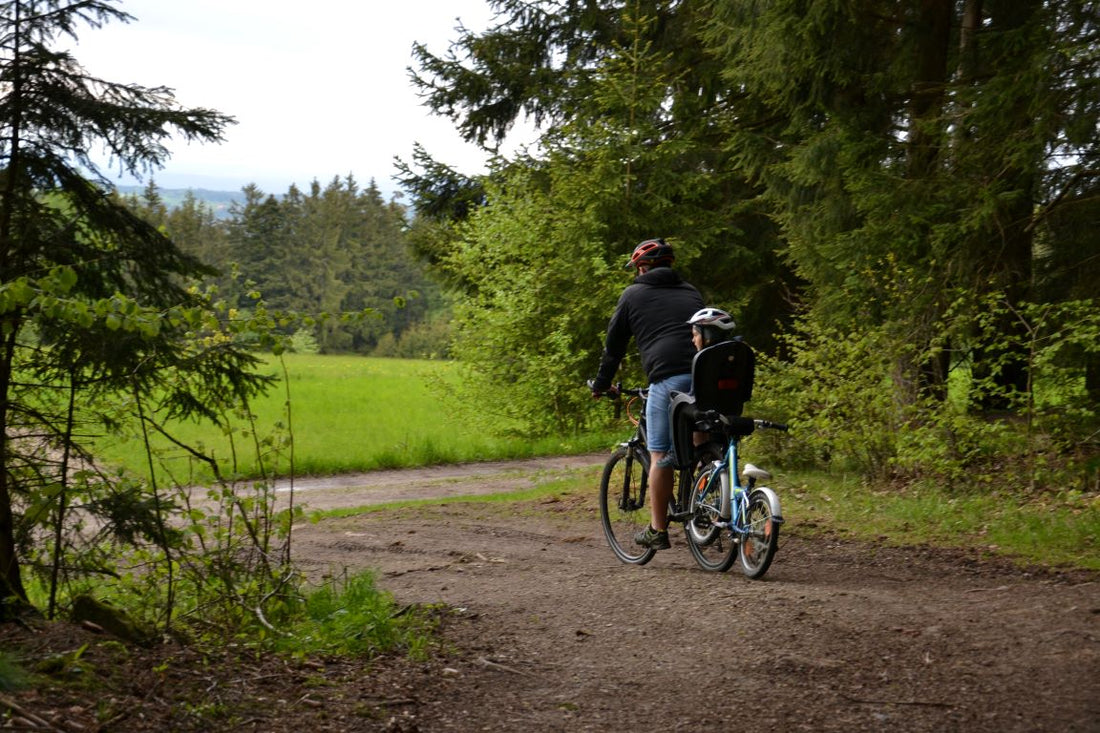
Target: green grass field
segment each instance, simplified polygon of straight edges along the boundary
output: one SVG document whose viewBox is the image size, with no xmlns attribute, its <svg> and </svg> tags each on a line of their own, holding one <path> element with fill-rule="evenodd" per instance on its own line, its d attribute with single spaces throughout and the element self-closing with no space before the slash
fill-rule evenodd
<svg viewBox="0 0 1100 733">
<path fill-rule="evenodd" d="M 270 370 L 281 382 L 252 407 L 257 416 L 256 434 L 261 440 L 273 434 L 275 425 L 290 423 L 291 431 L 282 430 L 283 436 L 293 435 L 294 472 L 299 475 L 327 475 L 384 468 L 514 458 L 592 450 L 608 446 L 608 436 L 577 436 L 565 439 L 526 440 L 520 437 L 507 437 L 486 428 L 482 405 L 462 405 L 446 395 L 459 378 L 457 365 L 451 362 L 289 354 L 284 358 L 289 379 L 284 381 L 279 361 L 270 361 Z M 202 445 L 228 469 L 233 470 L 235 454 L 237 474 L 258 475 L 255 439 L 248 435 L 228 438 L 209 426 L 183 423 L 175 428 L 187 443 Z M 145 474 L 145 457 L 137 440 L 103 446 L 103 457 Z M 163 458 L 177 480 L 191 475 L 191 468 L 200 466 L 181 449 L 167 449 Z M 279 474 L 289 473 L 290 450 L 283 446 L 276 461 Z"/>
</svg>

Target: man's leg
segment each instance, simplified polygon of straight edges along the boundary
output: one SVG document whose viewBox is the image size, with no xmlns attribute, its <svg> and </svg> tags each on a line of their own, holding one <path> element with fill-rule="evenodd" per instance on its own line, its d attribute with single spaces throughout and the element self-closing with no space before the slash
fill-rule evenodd
<svg viewBox="0 0 1100 733">
<path fill-rule="evenodd" d="M 635 534 L 635 542 L 642 546 L 658 550 L 670 548 L 668 533 L 668 504 L 672 497 L 673 481 L 673 468 L 659 465 L 666 452 L 651 452 L 651 464 L 648 478 L 650 511 L 651 517 L 648 528 Z"/>
<path fill-rule="evenodd" d="M 650 385 L 646 411 L 651 462 L 649 474 L 650 511 L 651 515 L 649 530 L 637 534 L 634 539 L 638 544 L 657 549 L 665 549 L 670 546 L 667 533 L 668 523 L 668 505 L 673 495 L 674 467 L 661 465 L 674 446 L 669 414 L 671 395 L 672 391 L 685 392 L 690 390 L 691 382 L 690 374 L 674 376 Z"/>
<path fill-rule="evenodd" d="M 663 452 L 652 452 L 649 476 L 649 486 L 651 499 L 650 504 L 651 515 L 650 526 L 657 530 L 667 530 L 668 520 L 668 506 L 672 497 L 673 483 L 673 468 L 659 465 L 660 460 L 667 454 Z"/>
</svg>

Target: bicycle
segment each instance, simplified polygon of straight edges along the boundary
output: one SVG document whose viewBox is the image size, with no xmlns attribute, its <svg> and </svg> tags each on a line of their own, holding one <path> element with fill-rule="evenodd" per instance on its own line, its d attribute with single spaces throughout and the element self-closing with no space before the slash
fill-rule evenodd
<svg viewBox="0 0 1100 733">
<path fill-rule="evenodd" d="M 710 409 L 694 416 L 693 429 L 708 434 L 708 440 L 695 447 L 691 462 L 680 467 L 669 509 L 669 522 L 684 523 L 687 542 L 697 564 L 706 571 L 725 572 L 739 558 L 744 575 L 754 580 L 763 576 L 773 561 L 783 520 L 779 497 L 772 489 L 756 484 L 771 477 L 767 471 L 748 463 L 738 472 L 740 441 L 758 428 L 786 430 L 787 426 L 766 420 L 729 416 Z M 627 416 L 636 427 L 633 436 L 618 445 L 605 465 L 601 478 L 599 501 L 602 527 L 612 551 L 623 563 L 645 565 L 657 551 L 634 544 L 634 535 L 649 524 L 649 511 L 646 504 L 649 462 L 644 406 L 648 389 L 619 387 L 609 393 L 618 405 L 622 395 L 628 395 Z M 740 484 L 739 475 L 746 477 L 747 485 Z M 637 417 L 632 407 L 640 401 Z M 724 446 L 716 440 L 719 436 L 725 441 Z"/>
</svg>

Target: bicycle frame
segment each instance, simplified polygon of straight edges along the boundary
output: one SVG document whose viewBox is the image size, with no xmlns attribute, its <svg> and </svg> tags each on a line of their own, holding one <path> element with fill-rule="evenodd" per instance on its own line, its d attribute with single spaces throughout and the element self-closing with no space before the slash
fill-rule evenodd
<svg viewBox="0 0 1100 733">
<path fill-rule="evenodd" d="M 648 476 L 649 454 L 644 442 L 644 438 L 639 431 L 629 441 L 618 444 L 628 449 L 627 460 L 627 468 L 623 476 L 623 485 L 617 501 L 620 511 L 635 511 L 641 508 L 645 503 L 648 491 Z M 634 461 L 640 462 L 646 469 L 642 474 L 638 499 L 631 498 L 630 483 L 633 473 L 632 465 Z"/>
<path fill-rule="evenodd" d="M 647 393 L 643 390 L 638 390 L 626 404 L 627 417 L 635 426 L 635 432 L 629 440 L 618 444 L 628 450 L 627 463 L 627 468 L 623 476 L 623 485 L 617 501 L 620 511 L 637 511 L 644 506 L 648 491 L 648 468 L 650 461 L 650 456 L 647 444 L 647 436 L 644 405 Z M 632 475 L 632 464 L 635 460 L 639 462 L 647 469 L 642 474 L 638 499 L 632 499 L 629 485 Z M 642 407 L 637 418 L 632 414 L 631 406 L 636 399 L 641 401 Z"/>
<path fill-rule="evenodd" d="M 699 495 L 704 496 L 713 496 L 712 492 L 717 491 L 720 498 L 719 504 L 721 519 L 714 522 L 715 526 L 729 530 L 733 536 L 740 538 L 752 531 L 752 528 L 744 523 L 749 504 L 749 496 L 755 490 L 763 492 L 772 510 L 772 520 L 778 524 L 783 522 L 780 502 L 777 494 L 768 487 L 756 487 L 757 475 L 748 475 L 748 485 L 741 485 L 740 478 L 739 437 L 731 436 L 728 440 L 723 459 L 710 464 L 715 467 L 708 479 L 707 485 Z M 763 476 L 767 472 L 759 472 Z"/>
</svg>

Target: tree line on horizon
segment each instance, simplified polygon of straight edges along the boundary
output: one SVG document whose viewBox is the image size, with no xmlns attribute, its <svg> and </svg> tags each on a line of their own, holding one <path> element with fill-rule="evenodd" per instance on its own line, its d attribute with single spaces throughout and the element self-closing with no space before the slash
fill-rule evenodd
<svg viewBox="0 0 1100 733">
<path fill-rule="evenodd" d="M 333 179 L 324 185 L 315 180 L 303 191 L 294 185 L 277 197 L 250 183 L 222 214 L 190 191 L 174 206 L 167 205 L 155 183 L 149 183 L 141 193 L 122 198 L 137 215 L 161 229 L 184 251 L 217 270 L 202 281 L 216 289 L 217 296 L 237 312 L 254 310 L 257 299 L 274 312 L 293 315 L 294 348 L 322 353 L 352 353 L 429 358 L 447 355 L 446 296 L 408 246 L 406 209 L 395 201 L 385 201 L 373 180 L 363 188 L 351 175 Z M 357 318 L 345 317 L 352 313 L 367 314 Z"/>
</svg>

